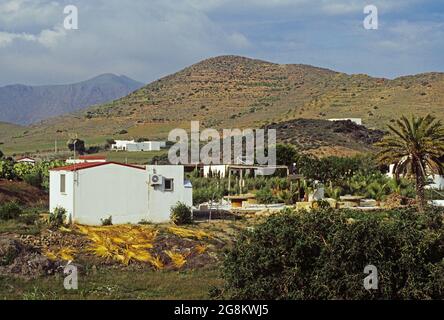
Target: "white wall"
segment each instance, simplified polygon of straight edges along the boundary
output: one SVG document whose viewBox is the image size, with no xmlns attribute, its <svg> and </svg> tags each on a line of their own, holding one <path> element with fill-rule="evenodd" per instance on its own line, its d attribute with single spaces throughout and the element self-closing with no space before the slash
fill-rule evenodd
<svg viewBox="0 0 444 320">
<path fill-rule="evenodd" d="M 67 219 L 72 216 L 74 208 L 73 207 L 73 172 L 69 171 L 49 171 L 50 186 L 49 199 L 50 205 L 49 212 L 53 212 L 55 208 L 60 207 L 65 208 L 67 212 Z M 65 173 L 65 193 L 62 194 L 60 191 L 60 176 Z"/>
<path fill-rule="evenodd" d="M 113 224 L 130 223 L 137 223 L 146 218 L 148 210 L 148 187 L 146 183 L 146 175 L 145 170 L 137 169 L 115 164 L 110 164 L 78 171 L 78 176 L 75 191 L 75 210 L 74 221 L 83 224 L 101 224 L 101 219 L 107 218 L 111 215 Z"/>
<path fill-rule="evenodd" d="M 427 186 L 427 188 L 437 189 L 442 190 L 444 189 L 444 177 L 439 175 L 431 175 L 433 176 L 429 176 L 428 178 L 433 180 L 433 183 Z"/>
<path fill-rule="evenodd" d="M 208 177 L 209 175 L 210 169 L 213 175 L 217 175 L 219 174 L 221 178 L 226 176 L 228 172 L 227 171 L 227 165 L 204 165 L 203 167 L 203 171 L 204 177 Z"/>
<path fill-rule="evenodd" d="M 127 144 L 127 151 L 133 152 L 144 151 L 158 151 L 162 148 L 160 146 L 160 142 L 154 141 L 145 141 L 147 142 L 131 143 Z"/>
<path fill-rule="evenodd" d="M 189 206 L 192 206 L 192 188 L 186 188 L 184 184 L 184 167 L 176 165 L 152 165 L 147 167 L 148 180 L 152 174 L 159 174 L 166 178 L 173 179 L 174 186 L 173 187 L 173 191 L 164 191 L 164 185 L 158 186 L 149 186 L 148 205 L 148 220 L 154 222 L 165 222 L 169 221 L 171 207 L 176 205 L 178 202 L 182 202 Z"/>
<path fill-rule="evenodd" d="M 136 141 L 132 140 L 115 140 L 115 144 L 112 145 L 111 148 L 117 150 L 126 150 L 129 143 L 133 143 Z"/>
<path fill-rule="evenodd" d="M 146 170 L 128 167 L 115 164 L 108 164 L 76 171 L 50 171 L 50 211 L 52 212 L 56 207 L 60 206 L 66 209 L 76 223 L 90 225 L 101 225 L 101 220 L 112 216 L 112 224 L 137 223 L 143 220 L 154 222 L 165 222 L 169 221 L 171 207 L 180 202 L 192 207 L 192 184 L 184 185 L 184 167 L 175 165 L 158 165 L 147 166 Z M 152 187 L 149 183 L 149 176 L 154 173 L 159 174 L 166 178 L 173 178 L 173 191 L 164 191 L 164 185 Z M 66 174 L 66 194 L 60 194 L 60 174 Z"/>
</svg>

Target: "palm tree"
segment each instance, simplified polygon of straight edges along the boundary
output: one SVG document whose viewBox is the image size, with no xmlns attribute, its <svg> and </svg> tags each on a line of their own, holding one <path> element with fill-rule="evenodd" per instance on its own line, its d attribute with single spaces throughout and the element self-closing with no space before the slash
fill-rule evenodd
<svg viewBox="0 0 444 320">
<path fill-rule="evenodd" d="M 388 125 L 390 134 L 385 136 L 382 141 L 376 144 L 382 148 L 378 155 L 380 162 L 386 164 L 394 164 L 394 173 L 397 180 L 401 174 L 402 175 L 415 178 L 416 194 L 416 198 L 419 212 L 423 212 L 426 205 L 424 189 L 426 182 L 427 175 L 431 173 L 443 174 L 444 168 L 439 158 L 444 155 L 444 128 L 441 122 L 431 115 L 423 117 L 417 117 L 413 116 L 410 120 L 403 116 L 396 122 L 396 126 Z"/>
</svg>

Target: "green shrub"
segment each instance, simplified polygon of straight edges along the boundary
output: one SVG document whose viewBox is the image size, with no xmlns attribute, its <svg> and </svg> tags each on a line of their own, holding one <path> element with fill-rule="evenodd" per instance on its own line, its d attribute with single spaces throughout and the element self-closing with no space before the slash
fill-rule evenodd
<svg viewBox="0 0 444 320">
<path fill-rule="evenodd" d="M 0 219 L 3 220 L 9 220 L 18 218 L 22 212 L 22 210 L 20 206 L 15 202 L 9 202 L 0 206 Z"/>
<path fill-rule="evenodd" d="M 63 225 L 65 221 L 66 217 L 66 209 L 61 207 L 56 207 L 53 212 L 49 214 L 48 222 L 51 227 L 59 227 Z"/>
<path fill-rule="evenodd" d="M 23 178 L 23 180 L 30 185 L 36 187 L 40 188 L 42 183 L 42 179 L 39 173 L 37 172 L 32 172 L 28 174 L 26 174 Z"/>
<path fill-rule="evenodd" d="M 173 223 L 177 225 L 190 224 L 192 221 L 192 215 L 191 208 L 185 204 L 180 202 L 179 201 L 176 206 L 172 207 L 171 210 L 170 218 Z"/>
<path fill-rule="evenodd" d="M 39 214 L 35 212 L 31 212 L 33 213 L 25 213 L 20 215 L 17 220 L 22 223 L 26 224 L 27 225 L 34 225 L 39 218 Z"/>
<path fill-rule="evenodd" d="M 109 226 L 113 225 L 112 220 L 112 216 L 110 216 L 107 218 L 100 219 L 101 221 L 102 226 Z"/>
<path fill-rule="evenodd" d="M 364 212 L 323 209 L 310 212 L 286 212 L 272 216 L 252 231 L 241 233 L 224 261 L 223 275 L 226 282 L 222 297 L 232 299 L 444 299 L 444 239 L 443 212 L 436 209 L 429 209 L 425 214 L 419 214 L 413 209 L 408 209 L 368 213 Z M 378 271 L 379 286 L 377 290 L 366 290 L 363 285 L 365 267 L 370 264 L 375 265 Z"/>
<path fill-rule="evenodd" d="M 264 204 L 270 204 L 278 202 L 278 200 L 273 194 L 270 188 L 267 188 L 269 187 L 258 190 L 256 193 L 256 199 L 259 203 Z"/>
</svg>

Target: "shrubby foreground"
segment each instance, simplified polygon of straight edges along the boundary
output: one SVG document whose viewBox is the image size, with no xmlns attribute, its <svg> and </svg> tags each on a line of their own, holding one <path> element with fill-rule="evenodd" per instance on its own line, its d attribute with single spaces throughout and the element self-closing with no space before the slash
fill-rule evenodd
<svg viewBox="0 0 444 320">
<path fill-rule="evenodd" d="M 223 273 L 226 283 L 223 289 L 219 293 L 221 297 L 236 299 L 444 299 L 444 236 L 443 211 L 429 208 L 424 214 L 418 214 L 415 209 L 403 209 L 368 213 L 345 210 L 322 209 L 309 212 L 298 212 L 288 211 L 272 216 L 252 231 L 245 231 L 239 236 L 235 245 L 227 254 L 224 264 Z M 371 264 L 377 266 L 379 278 L 379 289 L 369 291 L 364 288 L 363 281 L 366 276 L 364 267 Z"/>
</svg>

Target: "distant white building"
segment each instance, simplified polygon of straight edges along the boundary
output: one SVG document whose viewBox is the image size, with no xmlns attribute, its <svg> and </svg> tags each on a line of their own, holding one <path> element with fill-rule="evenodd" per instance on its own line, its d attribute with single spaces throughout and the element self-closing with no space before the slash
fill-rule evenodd
<svg viewBox="0 0 444 320">
<path fill-rule="evenodd" d="M 130 141 L 126 140 L 116 140 L 115 143 L 111 147 L 112 150 L 117 150 L 133 152 L 148 151 L 158 151 L 162 148 L 166 146 L 166 142 L 164 141 L 150 141 L 136 142 L 133 140 Z"/>
<path fill-rule="evenodd" d="M 69 164 L 87 163 L 106 162 L 106 158 L 105 156 L 89 155 L 84 155 L 82 156 L 77 157 L 79 158 L 73 159 L 71 158 L 66 160 L 66 163 Z"/>
<path fill-rule="evenodd" d="M 16 160 L 16 162 L 21 163 L 25 163 L 33 165 L 35 164 L 36 160 L 30 157 L 21 157 Z"/>
<path fill-rule="evenodd" d="M 169 222 L 170 208 L 180 202 L 192 207 L 192 187 L 190 182 L 184 179 L 184 167 L 176 165 L 161 166 L 153 165 L 144 167 L 111 162 L 96 162 L 94 163 L 82 163 L 56 168 L 50 170 L 50 209 L 52 213 L 56 207 L 65 207 L 70 220 L 76 223 L 90 225 L 101 225 L 101 220 L 111 216 L 113 224 L 137 223 L 143 220 L 154 222 Z"/>
<path fill-rule="evenodd" d="M 131 143 L 135 143 L 135 140 L 115 140 L 115 143 L 111 145 L 111 149 L 114 150 L 126 151 L 127 149 L 127 145 Z"/>
<path fill-rule="evenodd" d="M 327 120 L 332 121 L 346 121 L 348 120 L 355 123 L 359 125 L 362 125 L 362 119 L 360 118 L 332 118 Z"/>
</svg>

